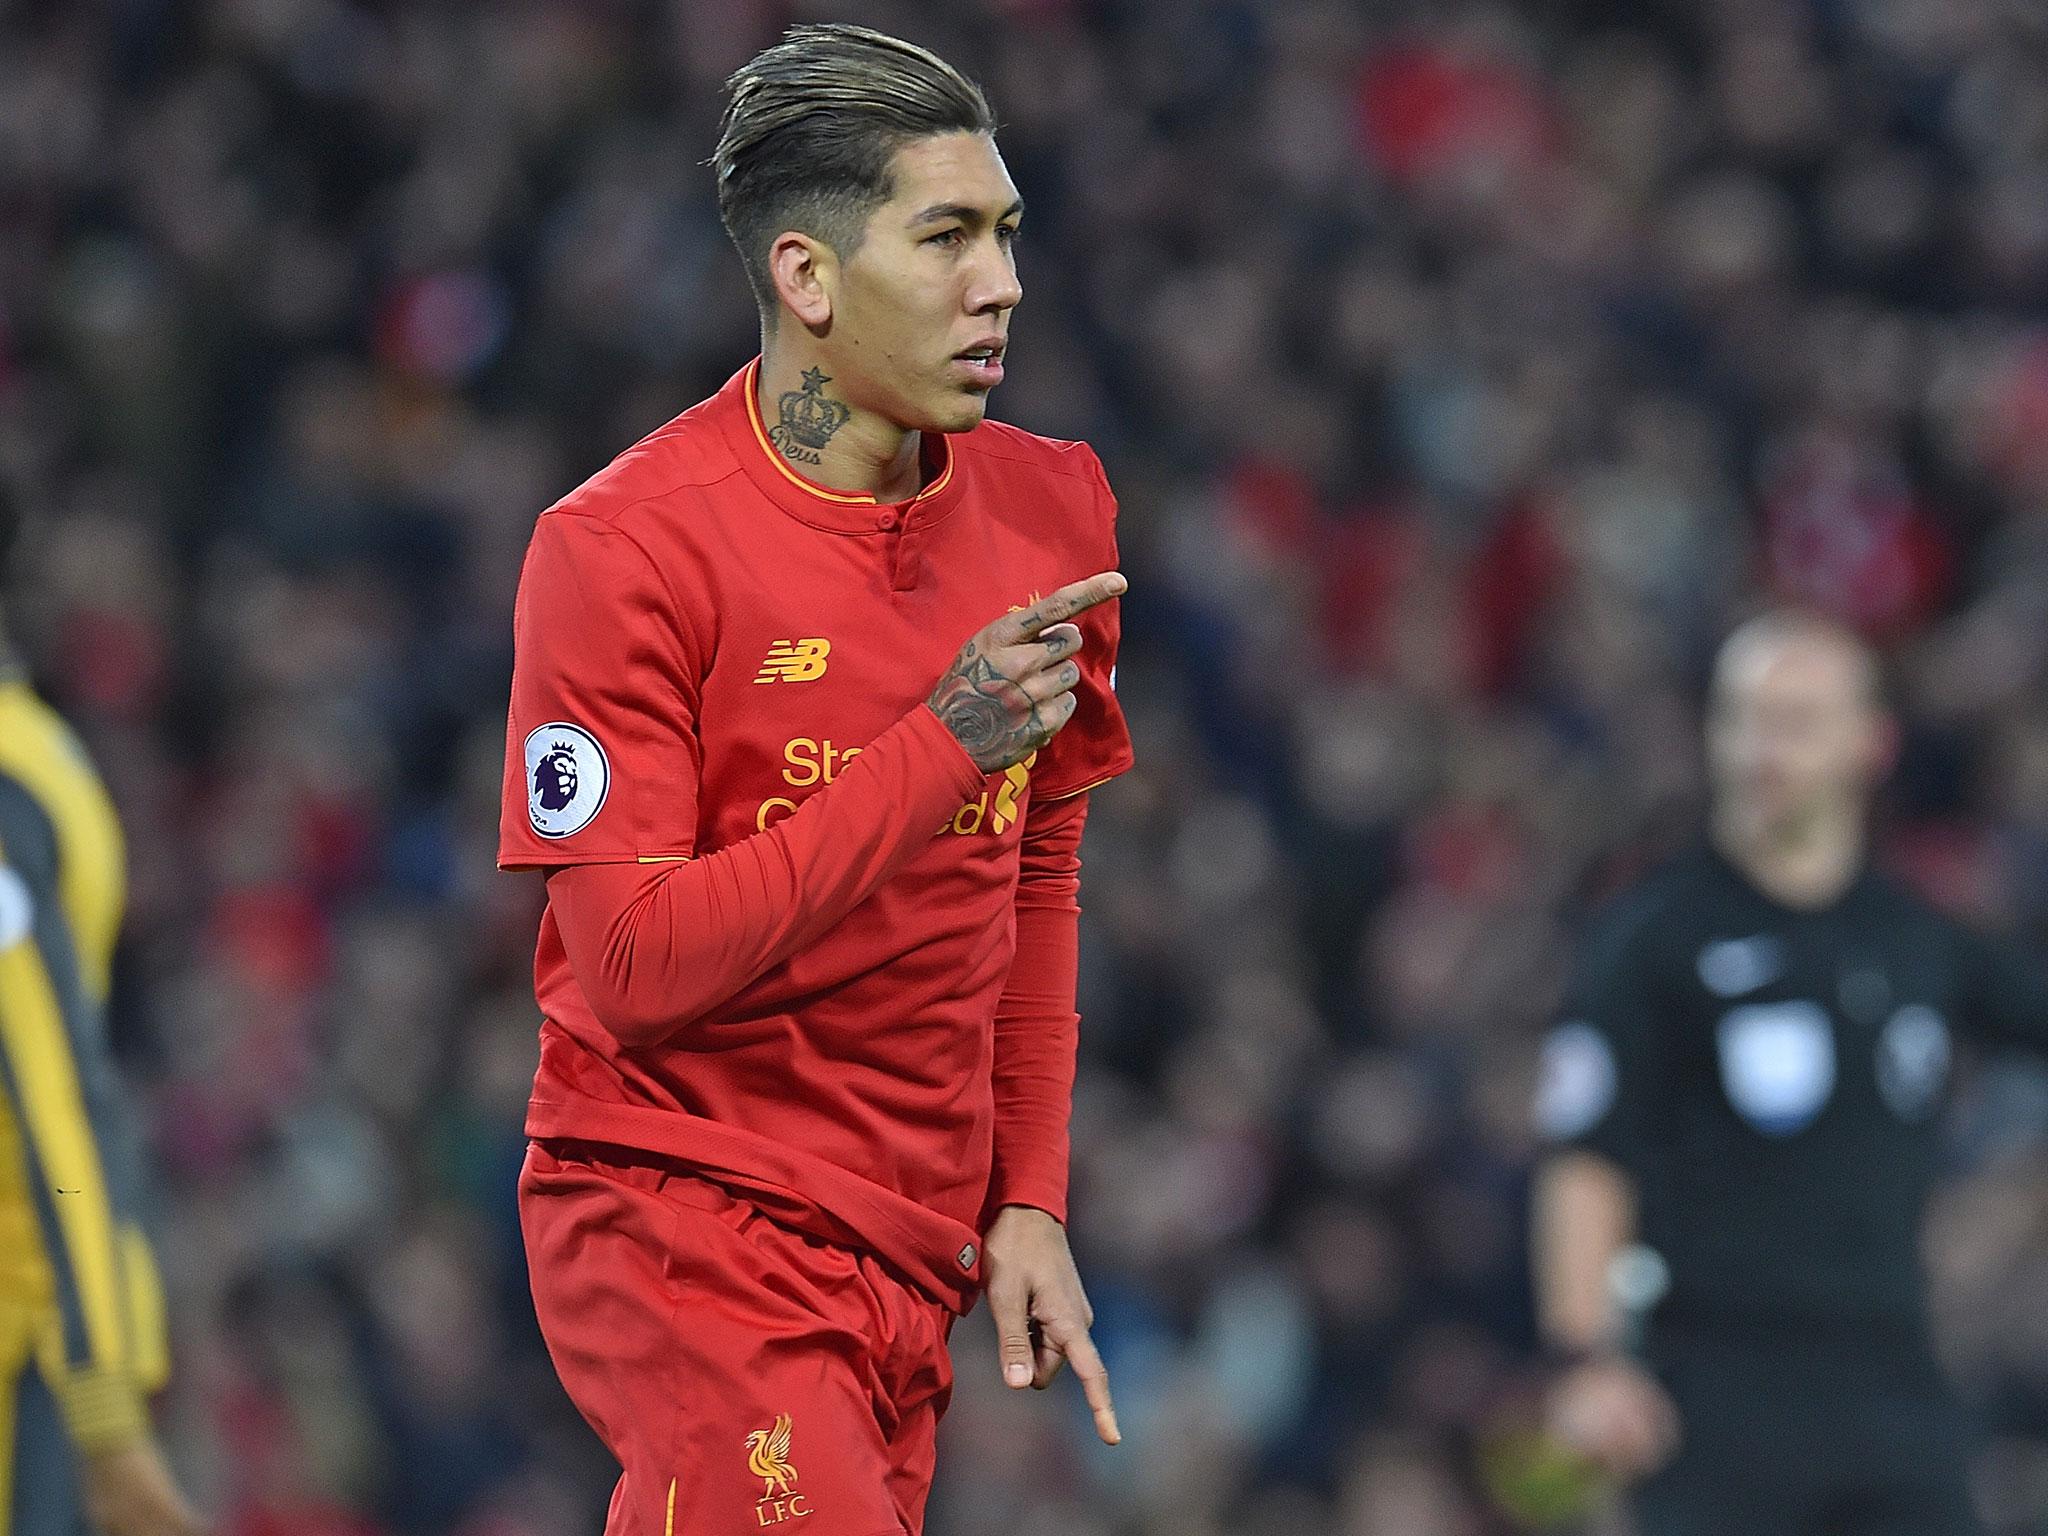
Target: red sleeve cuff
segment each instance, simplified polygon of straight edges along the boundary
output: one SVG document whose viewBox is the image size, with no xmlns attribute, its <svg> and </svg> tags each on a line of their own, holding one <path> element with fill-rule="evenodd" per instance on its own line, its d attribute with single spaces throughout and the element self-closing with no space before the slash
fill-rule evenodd
<svg viewBox="0 0 2048 1536">
<path fill-rule="evenodd" d="M 1063 1225 L 1067 1222 L 1067 1182 L 1064 1157 L 1057 1177 L 1041 1171 L 1037 1176 L 1021 1172 L 992 1191 L 988 1204 L 991 1217 L 1005 1207 L 1016 1206 L 1033 1208 L 1044 1212 Z"/>
</svg>

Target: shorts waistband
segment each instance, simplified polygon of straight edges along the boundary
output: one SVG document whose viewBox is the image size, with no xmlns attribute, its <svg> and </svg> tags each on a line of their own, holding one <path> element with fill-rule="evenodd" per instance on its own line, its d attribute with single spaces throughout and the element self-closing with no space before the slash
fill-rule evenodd
<svg viewBox="0 0 2048 1536">
<path fill-rule="evenodd" d="M 561 1138 L 534 1138 L 531 1144 L 541 1155 L 559 1164 L 579 1164 L 601 1169 L 606 1176 L 674 1202 L 718 1215 L 739 1204 L 758 1211 L 740 1192 L 699 1171 L 659 1156 L 605 1144 Z"/>
</svg>

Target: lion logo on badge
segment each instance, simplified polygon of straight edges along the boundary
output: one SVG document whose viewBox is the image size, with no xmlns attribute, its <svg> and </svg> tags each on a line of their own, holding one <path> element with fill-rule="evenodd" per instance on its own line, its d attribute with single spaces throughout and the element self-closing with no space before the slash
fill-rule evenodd
<svg viewBox="0 0 2048 1536">
<path fill-rule="evenodd" d="M 529 819 L 536 833 L 550 839 L 566 837 L 588 826 L 604 804 L 609 788 L 609 762 L 601 746 L 589 732 L 567 722 L 552 722 L 527 735 L 524 751 L 529 800 Z"/>
<path fill-rule="evenodd" d="M 536 767 L 532 792 L 542 807 L 553 812 L 563 810 L 572 802 L 576 794 L 579 780 L 574 743 L 557 741 Z"/>
</svg>

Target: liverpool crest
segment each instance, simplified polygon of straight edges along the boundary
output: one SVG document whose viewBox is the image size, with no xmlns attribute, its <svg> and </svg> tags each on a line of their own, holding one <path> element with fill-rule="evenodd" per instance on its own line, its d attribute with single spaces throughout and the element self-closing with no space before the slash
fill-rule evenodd
<svg viewBox="0 0 2048 1536">
<path fill-rule="evenodd" d="M 790 1460 L 793 1429 L 792 1415 L 779 1414 L 771 1428 L 752 1431 L 746 1437 L 749 1473 L 763 1480 L 764 1491 L 756 1506 L 758 1524 L 765 1526 L 808 1515 L 811 1511 L 805 1496 L 793 1492 L 799 1476 L 797 1470 Z"/>
</svg>

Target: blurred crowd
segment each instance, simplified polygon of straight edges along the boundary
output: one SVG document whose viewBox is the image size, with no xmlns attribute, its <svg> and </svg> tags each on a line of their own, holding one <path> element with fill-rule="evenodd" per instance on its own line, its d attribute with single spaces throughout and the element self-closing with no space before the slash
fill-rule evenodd
<svg viewBox="0 0 2048 1536">
<path fill-rule="evenodd" d="M 930 1521 L 936 1536 L 1474 1536 L 1572 1528 L 1589 1490 L 1537 1438 L 1523 1236 L 1531 1065 L 1586 906 L 1697 826 L 1699 684 L 1717 636 L 1770 593 L 1836 610 L 1884 644 L 1907 733 L 1885 816 L 1885 857 L 1948 905 L 2002 926 L 2048 933 L 2048 15 L 2030 0 L 999 0 L 945 5 L 669 0 L 0 0 L 0 472 L 27 489 L 37 520 L 6 605 L 15 639 L 107 771 L 133 841 L 134 904 L 113 1024 L 156 1150 L 178 1374 L 163 1405 L 172 1453 L 227 1536 L 573 1536 L 598 1529 L 611 1468 L 556 1386 L 530 1317 L 512 1195 L 537 1019 L 528 983 L 540 883 L 492 870 L 513 594 L 532 518 L 615 452 L 713 389 L 755 349 L 755 317 L 705 170 L 725 74 L 793 19 L 861 19 L 932 45 L 984 81 L 1030 213 L 1005 419 L 1099 445 L 1123 500 L 1127 643 L 1121 676 L 1142 765 L 1096 798 L 1088 834 L 1074 1228 L 1128 1438 L 1114 1454 L 1090 1443 L 1077 1393 L 1005 1394 L 984 1317 L 955 1333 L 960 1379 Z M 1986 1427 L 1978 1493 L 2000 1536 L 2048 1525 L 2048 1076 L 1989 1062 L 1957 1112 L 1955 1183 L 1930 1241 L 1946 1357 Z"/>
</svg>

